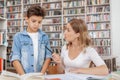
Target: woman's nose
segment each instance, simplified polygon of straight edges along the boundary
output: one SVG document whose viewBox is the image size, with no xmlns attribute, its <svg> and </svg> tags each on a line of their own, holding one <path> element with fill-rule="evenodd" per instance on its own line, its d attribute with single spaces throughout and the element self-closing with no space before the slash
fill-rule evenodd
<svg viewBox="0 0 120 80">
<path fill-rule="evenodd" d="M 64 33 L 65 35 L 67 32 L 67 30 L 65 30 Z"/>
</svg>

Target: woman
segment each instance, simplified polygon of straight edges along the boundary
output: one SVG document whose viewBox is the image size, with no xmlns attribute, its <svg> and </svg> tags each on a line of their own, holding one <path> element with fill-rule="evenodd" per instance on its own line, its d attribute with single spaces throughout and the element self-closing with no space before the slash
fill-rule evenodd
<svg viewBox="0 0 120 80">
<path fill-rule="evenodd" d="M 108 73 L 108 69 L 104 62 L 98 54 L 94 48 L 92 48 L 91 44 L 91 40 L 88 34 L 87 26 L 86 26 L 85 22 L 81 19 L 72 19 L 66 26 L 66 28 L 64 34 L 65 39 L 67 43 L 67 45 L 63 46 L 61 53 L 61 57 L 58 55 L 54 53 L 52 56 L 54 61 L 58 64 L 60 70 L 61 69 L 65 70 L 65 73 L 69 72 L 74 73 L 92 74 L 97 75 L 107 75 Z M 96 67 L 92 67 L 90 68 L 89 66 L 92 61 L 94 63 Z"/>
</svg>

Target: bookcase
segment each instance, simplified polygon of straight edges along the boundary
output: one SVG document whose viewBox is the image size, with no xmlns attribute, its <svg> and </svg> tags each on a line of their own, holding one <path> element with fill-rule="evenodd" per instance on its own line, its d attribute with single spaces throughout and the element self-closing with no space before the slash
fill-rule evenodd
<svg viewBox="0 0 120 80">
<path fill-rule="evenodd" d="M 93 43 L 97 49 L 98 53 L 103 56 L 107 56 L 111 55 L 111 45 L 110 47 L 111 43 L 111 34 L 110 34 L 111 32 L 110 27 L 111 29 L 110 18 L 110 3 L 109 1 L 111 0 L 93 0 L 95 1 L 91 0 L 87 0 L 86 11 L 86 21 L 88 25 L 88 30 L 90 31 L 89 33 L 91 36 L 93 40 Z"/>
<path fill-rule="evenodd" d="M 59 53 L 61 52 L 61 47 L 65 44 L 64 42 L 64 38 L 63 34 L 64 24 L 65 26 L 67 22 L 73 18 L 80 18 L 84 19 L 87 24 L 89 32 L 90 37 L 91 36 L 95 49 L 98 51 L 99 55 L 103 57 L 104 56 L 104 59 L 108 59 L 106 58 L 105 57 L 109 57 L 112 55 L 111 50 L 111 14 L 110 4 L 111 6 L 110 0 L 0 0 L 0 14 L 3 13 L 3 7 L 7 10 L 6 11 L 5 14 L 8 19 L 7 26 L 8 24 L 8 44 L 7 51 L 8 57 L 6 58 L 9 59 L 9 56 L 9 55 L 11 51 L 12 39 L 15 33 L 21 31 L 26 27 L 25 18 L 25 14 L 28 7 L 32 5 L 40 5 L 45 8 L 46 12 L 46 16 L 42 23 L 41 28 L 43 31 L 47 33 L 50 39 L 50 43 L 51 47 L 54 52 Z M 9 60 L 8 59 L 7 63 L 7 69 L 13 69 L 12 65 L 9 62 Z M 4 7 L 5 6 L 1 3 L 3 3 L 7 6 Z M 110 63 L 106 61 L 107 65 L 108 64 Z M 50 64 L 53 65 L 54 63 Z M 111 67 L 110 70 L 112 70 Z M 111 63 L 110 65 L 112 65 Z"/>
<path fill-rule="evenodd" d="M 50 39 L 50 44 L 53 51 L 57 53 L 60 53 L 62 44 L 62 24 L 63 26 L 62 21 L 62 0 L 53 0 L 55 1 L 51 0 L 43 0 L 42 2 L 42 6 L 45 8 L 46 12 L 46 16 L 43 22 L 42 26 L 42 30 L 46 32 L 48 35 Z"/>
<path fill-rule="evenodd" d="M 0 17 L 0 73 L 3 69 L 4 63 L 3 65 L 4 59 L 6 59 L 6 57 L 7 51 L 6 53 L 7 45 L 7 20 L 4 18 Z"/>
</svg>

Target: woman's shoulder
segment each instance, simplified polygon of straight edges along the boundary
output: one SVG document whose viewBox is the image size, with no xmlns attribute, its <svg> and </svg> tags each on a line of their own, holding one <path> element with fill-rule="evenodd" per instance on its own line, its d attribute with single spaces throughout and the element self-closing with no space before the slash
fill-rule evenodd
<svg viewBox="0 0 120 80">
<path fill-rule="evenodd" d="M 90 46 L 89 46 L 85 48 L 86 52 L 89 52 L 96 51 L 94 47 Z"/>
</svg>

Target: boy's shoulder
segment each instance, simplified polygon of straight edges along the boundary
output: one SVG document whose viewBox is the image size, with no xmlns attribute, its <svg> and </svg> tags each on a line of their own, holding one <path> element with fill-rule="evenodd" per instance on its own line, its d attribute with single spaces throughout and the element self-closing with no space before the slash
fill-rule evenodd
<svg viewBox="0 0 120 80">
<path fill-rule="evenodd" d="M 18 32 L 14 35 L 16 36 L 20 36 L 22 33 L 23 32 Z"/>
</svg>

